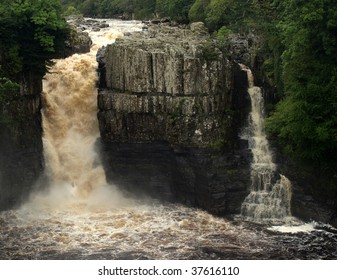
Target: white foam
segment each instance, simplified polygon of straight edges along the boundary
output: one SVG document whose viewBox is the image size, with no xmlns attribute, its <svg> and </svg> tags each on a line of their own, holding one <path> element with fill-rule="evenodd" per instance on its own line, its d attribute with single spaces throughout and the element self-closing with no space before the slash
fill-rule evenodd
<svg viewBox="0 0 337 280">
<path fill-rule="evenodd" d="M 274 226 L 267 228 L 270 230 L 285 233 L 301 233 L 299 232 L 305 233 L 309 233 L 316 230 L 315 227 L 316 224 L 313 222 L 311 223 L 306 223 L 298 225 L 291 225 L 287 224 L 279 226 Z"/>
</svg>

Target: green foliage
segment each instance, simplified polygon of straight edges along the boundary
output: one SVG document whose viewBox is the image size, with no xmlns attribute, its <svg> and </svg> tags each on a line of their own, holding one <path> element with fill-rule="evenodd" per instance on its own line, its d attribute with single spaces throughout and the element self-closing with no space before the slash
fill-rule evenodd
<svg viewBox="0 0 337 280">
<path fill-rule="evenodd" d="M 11 81 L 10 79 L 2 77 L 1 79 L 0 77 L 0 105 L 3 105 L 10 101 L 14 99 L 18 96 L 19 89 L 19 85 L 16 83 Z"/>
<path fill-rule="evenodd" d="M 207 15 L 205 19 L 205 22 L 207 26 L 211 31 L 215 31 L 216 30 L 222 26 L 227 25 L 229 25 L 229 21 L 230 17 L 229 16 L 232 12 L 232 0 L 211 0 L 207 10 Z"/>
<path fill-rule="evenodd" d="M 69 5 L 63 13 L 63 16 L 78 15 L 82 14 L 79 12 L 81 11 L 79 11 L 74 7 L 75 6 Z"/>
<path fill-rule="evenodd" d="M 0 44 L 1 62 L 0 74 L 14 80 L 20 71 L 30 71 L 42 76 L 46 70 L 46 62 L 53 57 L 61 55 L 64 46 L 60 42 L 64 42 L 67 35 L 67 26 L 65 21 L 61 17 L 61 7 L 58 0 L 31 0 L 13 1 L 3 0 L 0 4 Z"/>
<path fill-rule="evenodd" d="M 191 7 L 188 13 L 188 17 L 190 21 L 195 22 L 196 22 L 200 21 L 205 22 L 206 16 L 207 16 L 206 9 L 208 6 L 211 0 L 196 0 Z"/>
<path fill-rule="evenodd" d="M 191 7 L 188 14 L 189 20 L 193 22 L 197 22 L 201 21 L 204 22 L 207 16 L 207 10 L 211 0 L 196 0 L 192 6 Z"/>
<path fill-rule="evenodd" d="M 133 13 L 135 19 L 149 19 L 153 17 L 154 17 L 156 2 L 156 0 L 133 0 L 132 2 L 132 6 L 129 5 L 129 10 L 128 10 L 126 6 L 122 6 L 120 7 L 124 10 L 126 10 L 130 12 L 128 13 Z M 124 5 L 125 5 L 125 1 L 124 3 L 123 1 Z"/>
<path fill-rule="evenodd" d="M 188 13 L 194 1 L 195 0 L 156 0 L 156 11 L 158 15 L 162 17 L 167 16 L 174 20 L 175 20 L 182 23 L 187 23 L 188 21 Z"/>
<path fill-rule="evenodd" d="M 192 21 L 203 21 L 211 32 L 218 30 L 223 28 L 222 33 L 227 27 L 227 32 L 224 32 L 224 35 L 228 35 L 229 31 L 240 32 L 248 32 L 252 30 L 262 30 L 274 15 L 272 1 L 261 1 L 233 0 L 196 0 L 189 11 L 189 19 Z"/>
<path fill-rule="evenodd" d="M 136 19 L 141 19 L 152 18 L 154 15 L 156 3 L 156 0 L 87 0 L 83 1 L 75 0 L 59 0 L 64 7 L 64 15 L 74 14 L 69 9 L 69 7 L 73 7 L 75 10 L 75 14 L 80 13 L 86 16 L 97 17 L 112 17 L 118 15 L 125 14 L 132 15 Z"/>
<path fill-rule="evenodd" d="M 201 53 L 201 57 L 199 58 L 205 59 L 206 62 L 211 62 L 217 60 L 219 55 L 219 49 L 216 47 L 218 47 L 214 41 L 207 41 L 206 43 L 202 45 Z"/>
<path fill-rule="evenodd" d="M 282 55 L 282 79 L 284 86 L 284 98 L 277 106 L 276 110 L 267 121 L 267 128 L 270 134 L 274 135 L 282 144 L 289 155 L 308 164 L 334 172 L 337 160 L 337 22 L 336 18 L 337 8 L 333 0 L 311 0 L 307 1 L 287 0 L 282 3 L 283 13 L 278 26 L 284 48 Z"/>
<path fill-rule="evenodd" d="M 229 28 L 226 26 L 224 26 L 220 28 L 215 34 L 216 34 L 216 38 L 219 40 L 222 40 L 230 34 L 234 32 Z"/>
</svg>

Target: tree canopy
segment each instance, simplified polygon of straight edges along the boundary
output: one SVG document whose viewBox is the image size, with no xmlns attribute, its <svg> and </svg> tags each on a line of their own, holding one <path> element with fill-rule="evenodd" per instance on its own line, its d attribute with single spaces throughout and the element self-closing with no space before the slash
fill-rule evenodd
<svg viewBox="0 0 337 280">
<path fill-rule="evenodd" d="M 59 56 L 62 52 L 68 29 L 66 22 L 61 15 L 62 9 L 58 0 L 1 0 L 0 5 L 0 50 L 1 58 L 0 77 L 15 78 L 18 73 L 26 71 L 30 71 L 37 74 L 44 75 L 46 68 L 50 59 Z"/>
<path fill-rule="evenodd" d="M 329 169 L 336 173 L 335 169 L 337 161 L 337 7 L 334 0 L 287 0 L 282 2 L 283 13 L 277 26 L 284 48 L 281 58 L 282 64 L 282 81 L 284 85 L 284 96 L 277 106 L 276 110 L 268 120 L 267 130 L 281 142 L 288 154 L 294 158 L 319 166 L 327 170 Z"/>
</svg>

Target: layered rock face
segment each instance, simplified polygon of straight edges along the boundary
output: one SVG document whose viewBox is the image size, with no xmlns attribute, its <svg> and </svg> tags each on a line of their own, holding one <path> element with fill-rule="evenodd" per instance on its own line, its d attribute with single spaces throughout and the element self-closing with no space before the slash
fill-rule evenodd
<svg viewBox="0 0 337 280">
<path fill-rule="evenodd" d="M 147 32 L 140 32 L 118 39 L 116 43 L 100 50 L 98 55 L 100 79 L 98 102 L 99 111 L 98 116 L 103 146 L 103 155 L 108 179 L 133 192 L 142 192 L 166 199 L 176 199 L 195 206 L 199 206 L 217 213 L 234 213 L 239 211 L 241 203 L 247 193 L 249 182 L 249 153 L 238 137 L 240 128 L 245 120 L 249 101 L 246 97 L 246 76 L 241 81 L 237 65 L 228 59 L 229 55 L 218 45 L 211 40 L 202 23 L 196 23 L 187 28 L 171 27 L 164 25 L 150 27 Z"/>
<path fill-rule="evenodd" d="M 44 162 L 43 158 L 42 135 L 40 105 L 41 83 L 37 81 L 30 72 L 22 76 L 20 84 L 20 97 L 10 102 L 1 105 L 0 136 L 0 210 L 6 209 L 20 203 L 28 194 L 34 184 L 38 179 L 43 169 Z"/>
<path fill-rule="evenodd" d="M 211 144 L 213 140 L 222 137 L 219 127 L 228 124 L 222 117 L 230 101 L 230 94 L 232 78 L 232 65 L 215 46 L 211 45 L 207 33 L 195 33 L 189 29 L 163 27 L 119 39 L 116 43 L 107 47 L 103 56 L 104 74 L 98 99 L 99 109 L 104 113 L 99 113 L 100 126 L 104 140 L 113 141 L 123 141 L 150 142 L 158 140 L 186 146 L 198 146 Z M 127 120 L 123 117 L 127 115 Z"/>
</svg>

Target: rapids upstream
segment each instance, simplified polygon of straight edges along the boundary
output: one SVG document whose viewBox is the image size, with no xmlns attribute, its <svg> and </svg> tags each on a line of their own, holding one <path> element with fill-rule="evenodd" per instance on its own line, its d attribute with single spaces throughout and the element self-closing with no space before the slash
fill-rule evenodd
<svg viewBox="0 0 337 280">
<path fill-rule="evenodd" d="M 337 259 L 337 231 L 326 225 L 297 223 L 290 225 L 266 225 L 240 220 L 230 220 L 213 216 L 206 212 L 177 204 L 165 203 L 154 200 L 139 201 L 123 196 L 115 186 L 108 185 L 94 145 L 98 136 L 96 113 L 96 52 L 99 46 L 110 43 L 125 32 L 140 31 L 142 26 L 139 22 L 108 20 L 109 26 L 97 31 L 88 30 L 94 43 L 91 53 L 80 55 L 76 54 L 66 59 L 57 61 L 51 73 L 47 75 L 44 84 L 44 103 L 43 114 L 44 144 L 47 174 L 51 184 L 41 192 L 33 193 L 29 201 L 21 208 L 0 212 L 0 259 Z"/>
</svg>

